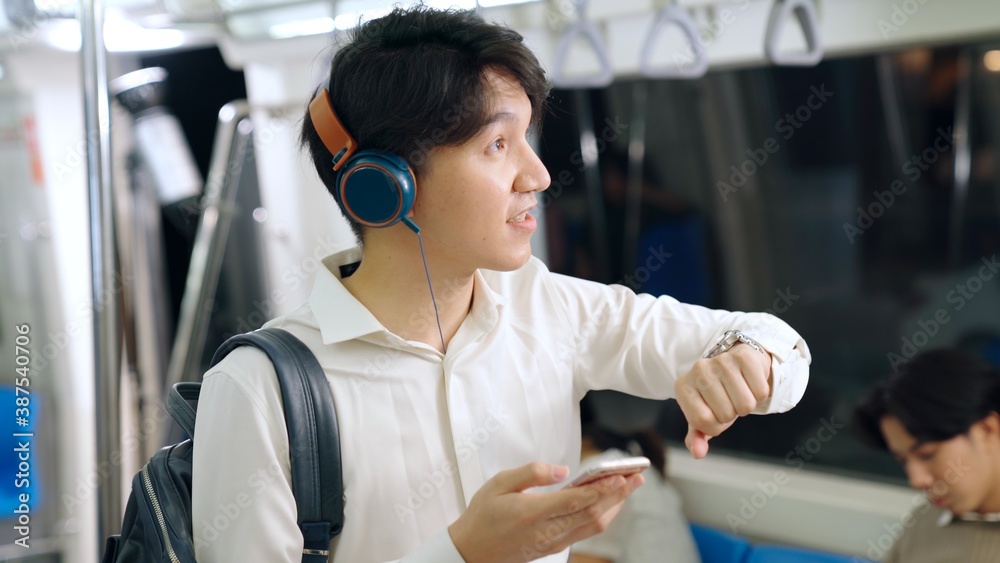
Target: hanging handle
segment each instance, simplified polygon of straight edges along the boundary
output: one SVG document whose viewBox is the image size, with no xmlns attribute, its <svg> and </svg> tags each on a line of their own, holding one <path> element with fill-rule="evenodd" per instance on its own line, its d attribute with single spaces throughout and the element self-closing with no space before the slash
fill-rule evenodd
<svg viewBox="0 0 1000 563">
<path fill-rule="evenodd" d="M 658 13 L 655 21 L 645 41 L 640 60 L 640 72 L 645 76 L 651 78 L 667 78 L 696 79 L 702 77 L 707 72 L 708 66 L 707 54 L 699 39 L 697 27 L 693 19 L 687 11 L 677 5 L 670 5 L 662 8 Z M 666 27 L 673 23 L 682 30 L 690 45 L 694 58 L 693 62 L 682 64 L 675 55 L 674 64 L 667 64 L 657 67 L 652 64 L 653 48 L 657 39 Z"/>
<path fill-rule="evenodd" d="M 576 4 L 578 16 L 578 20 L 567 27 L 557 46 L 556 55 L 551 75 L 553 85 L 560 88 L 604 88 L 613 82 L 614 74 L 613 68 L 608 50 L 595 24 L 586 19 L 586 12 L 587 0 L 577 0 Z M 573 76 L 566 76 L 565 71 L 570 47 L 577 35 L 582 35 L 591 45 L 602 67 L 598 73 L 593 75 Z"/>
<path fill-rule="evenodd" d="M 821 61 L 824 53 L 820 34 L 817 14 L 812 0 L 776 0 L 770 14 L 765 40 L 765 51 L 768 59 L 776 65 L 789 66 L 814 66 Z M 806 41 L 807 49 L 804 53 L 779 51 L 778 44 L 782 35 L 783 28 L 793 12 L 801 27 Z"/>
</svg>

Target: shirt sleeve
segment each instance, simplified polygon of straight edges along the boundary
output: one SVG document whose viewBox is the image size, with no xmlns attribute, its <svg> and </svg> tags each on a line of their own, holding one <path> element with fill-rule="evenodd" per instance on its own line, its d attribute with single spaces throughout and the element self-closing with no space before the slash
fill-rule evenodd
<svg viewBox="0 0 1000 563">
<path fill-rule="evenodd" d="M 280 392 L 273 368 L 263 352 L 242 347 L 233 353 L 204 378 L 200 393 L 195 433 L 192 475 L 192 510 L 196 559 L 201 563 L 237 561 L 267 561 L 271 563 L 300 563 L 302 556 L 303 540 L 297 524 L 297 514 L 291 484 L 287 433 L 282 413 Z M 398 562 L 403 563 L 464 563 L 446 528 Z M 255 361 L 244 364 L 262 367 L 250 374 L 229 359 L 238 355 Z"/>
<path fill-rule="evenodd" d="M 567 329 L 576 335 L 574 350 L 576 390 L 579 397 L 593 389 L 611 389 L 651 399 L 665 399 L 674 397 L 674 383 L 720 340 L 726 331 L 735 329 L 758 341 L 772 356 L 772 396 L 758 404 L 754 412 L 760 414 L 787 411 L 798 403 L 805 391 L 811 358 L 807 345 L 800 335 L 783 321 L 769 314 L 722 311 L 682 303 L 668 296 L 655 297 L 647 294 L 637 294 L 622 285 L 608 285 L 550 273 L 547 288 L 564 313 Z"/>
</svg>

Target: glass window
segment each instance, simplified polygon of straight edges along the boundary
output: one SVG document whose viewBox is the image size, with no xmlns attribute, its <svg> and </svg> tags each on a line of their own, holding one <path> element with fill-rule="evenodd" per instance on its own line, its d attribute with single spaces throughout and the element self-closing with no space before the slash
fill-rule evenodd
<svg viewBox="0 0 1000 563">
<path fill-rule="evenodd" d="M 972 350 L 1000 366 L 1000 278 L 996 258 L 1000 237 L 1000 161 L 997 157 L 1000 107 L 1000 43 L 980 44 L 828 60 L 814 68 L 766 68 L 714 71 L 698 81 L 622 80 L 601 91 L 555 91 L 540 150 L 554 180 L 546 206 L 551 269 L 589 279 L 627 284 L 638 290 L 717 308 L 772 312 L 796 328 L 808 342 L 814 358 L 809 389 L 798 407 L 783 415 L 748 417 L 711 442 L 713 449 L 823 470 L 901 480 L 901 470 L 889 456 L 867 449 L 855 440 L 849 426 L 851 410 L 864 391 L 916 352 L 954 346 Z M 673 401 L 640 407 L 668 438 L 682 442 L 687 424 Z M 641 182 L 629 173 L 628 147 L 644 143 Z M 652 273 L 641 266 L 661 248 L 671 255 L 664 268 Z M 606 398 L 616 406 L 635 420 L 636 403 Z"/>
</svg>

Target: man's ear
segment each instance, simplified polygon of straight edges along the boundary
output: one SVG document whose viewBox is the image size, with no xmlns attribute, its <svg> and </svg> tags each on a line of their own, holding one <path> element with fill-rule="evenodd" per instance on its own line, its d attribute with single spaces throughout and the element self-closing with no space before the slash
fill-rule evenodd
<svg viewBox="0 0 1000 563">
<path fill-rule="evenodd" d="M 1000 416 L 997 412 L 993 411 L 983 418 L 973 424 L 973 427 L 978 427 L 980 431 L 987 439 L 1000 442 Z"/>
</svg>

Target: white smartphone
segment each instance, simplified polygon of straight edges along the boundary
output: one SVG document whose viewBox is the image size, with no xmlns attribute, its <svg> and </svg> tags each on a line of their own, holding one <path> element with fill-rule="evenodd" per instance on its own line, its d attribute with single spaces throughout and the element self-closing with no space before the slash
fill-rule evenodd
<svg viewBox="0 0 1000 563">
<path fill-rule="evenodd" d="M 565 487 L 565 488 L 585 485 L 605 477 L 616 475 L 622 475 L 626 477 L 641 472 L 650 466 L 650 460 L 643 456 L 639 456 L 613 460 L 605 461 L 583 468 L 578 475 L 573 478 Z"/>
</svg>

